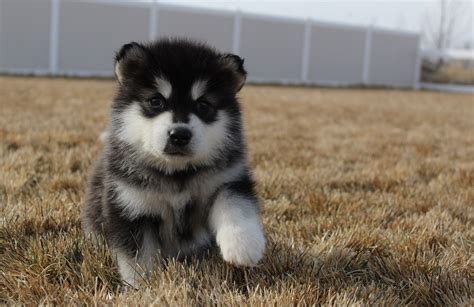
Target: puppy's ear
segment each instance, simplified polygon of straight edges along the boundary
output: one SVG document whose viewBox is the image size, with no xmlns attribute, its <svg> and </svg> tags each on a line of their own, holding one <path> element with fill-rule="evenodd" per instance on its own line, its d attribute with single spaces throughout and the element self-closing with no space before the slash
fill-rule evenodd
<svg viewBox="0 0 474 307">
<path fill-rule="evenodd" d="M 144 45 L 134 42 L 123 45 L 120 50 L 116 53 L 115 60 L 115 74 L 118 81 L 122 84 L 125 80 L 134 78 L 139 76 L 143 72 L 146 67 L 147 55 L 147 51 Z"/>
<path fill-rule="evenodd" d="M 246 80 L 247 73 L 243 65 L 245 60 L 234 54 L 224 54 L 219 59 L 220 63 L 224 69 L 231 71 L 234 77 L 234 84 L 235 92 L 240 91 L 244 84 Z"/>
</svg>

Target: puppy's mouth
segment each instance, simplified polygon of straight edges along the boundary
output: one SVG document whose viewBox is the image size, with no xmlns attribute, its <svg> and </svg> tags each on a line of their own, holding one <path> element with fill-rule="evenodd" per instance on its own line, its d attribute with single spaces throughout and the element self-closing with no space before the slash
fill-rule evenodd
<svg viewBox="0 0 474 307">
<path fill-rule="evenodd" d="M 181 151 L 165 151 L 165 153 L 169 156 L 183 156 L 181 157 L 187 156 L 187 154 Z"/>
<path fill-rule="evenodd" d="M 178 157 L 182 157 L 189 156 L 191 155 L 191 151 L 186 147 L 180 147 L 169 145 L 167 145 L 164 150 L 164 153 L 169 156 Z"/>
</svg>

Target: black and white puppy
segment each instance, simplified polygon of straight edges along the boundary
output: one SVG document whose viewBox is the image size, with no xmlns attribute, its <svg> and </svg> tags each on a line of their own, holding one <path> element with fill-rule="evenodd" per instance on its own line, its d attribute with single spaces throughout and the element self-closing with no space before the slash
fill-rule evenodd
<svg viewBox="0 0 474 307">
<path fill-rule="evenodd" d="M 121 277 L 128 284 L 135 286 L 142 277 L 152 270 L 153 264 L 162 257 L 184 257 L 197 254 L 217 244 L 225 261 L 240 266 L 253 266 L 263 257 L 265 242 L 260 216 L 260 210 L 249 168 L 242 128 L 241 113 L 236 95 L 244 84 L 246 77 L 242 59 L 235 55 L 219 53 L 206 45 L 184 40 L 161 40 L 150 44 L 131 43 L 123 46 L 116 56 L 115 72 L 118 83 L 118 91 L 111 110 L 111 119 L 104 142 L 104 148 L 91 176 L 82 213 L 83 226 L 86 233 L 103 234 L 117 259 Z"/>
</svg>

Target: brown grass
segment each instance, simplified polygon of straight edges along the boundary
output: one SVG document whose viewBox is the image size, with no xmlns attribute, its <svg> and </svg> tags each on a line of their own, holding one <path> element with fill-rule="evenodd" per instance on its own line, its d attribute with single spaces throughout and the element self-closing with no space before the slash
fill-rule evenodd
<svg viewBox="0 0 474 307">
<path fill-rule="evenodd" d="M 242 93 L 248 139 L 260 197 L 263 203 L 263 219 L 269 243 L 265 259 L 257 269 L 241 269 L 226 265 L 216 254 L 190 263 L 168 262 L 160 267 L 146 289 L 137 291 L 120 289 L 116 269 L 107 250 L 83 239 L 79 218 L 80 204 L 88 171 L 100 145 L 97 138 L 106 121 L 114 86 L 112 81 L 0 77 L 0 303 L 101 304 L 105 303 L 175 305 L 231 304 L 236 305 L 355 304 L 360 305 L 373 304 L 448 305 L 473 303 L 474 177 L 474 104 L 472 96 L 436 93 L 387 90 L 351 90 L 247 86 Z"/>
<path fill-rule="evenodd" d="M 422 73 L 422 82 L 443 83 L 455 84 L 466 85 L 474 85 L 474 67 L 464 67 L 462 61 L 453 61 L 453 62 L 441 66 L 436 72 L 432 73 Z"/>
</svg>

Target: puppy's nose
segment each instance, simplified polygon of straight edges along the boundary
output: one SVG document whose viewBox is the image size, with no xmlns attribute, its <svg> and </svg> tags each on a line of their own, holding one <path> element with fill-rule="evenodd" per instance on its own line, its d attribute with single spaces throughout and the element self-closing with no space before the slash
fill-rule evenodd
<svg viewBox="0 0 474 307">
<path fill-rule="evenodd" d="M 190 141 L 192 136 L 192 132 L 189 129 L 181 127 L 176 128 L 172 129 L 168 132 L 169 134 L 169 139 L 171 144 L 177 146 L 183 146 L 187 145 Z"/>
</svg>

